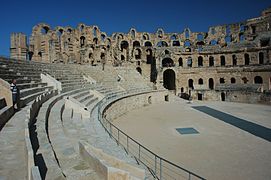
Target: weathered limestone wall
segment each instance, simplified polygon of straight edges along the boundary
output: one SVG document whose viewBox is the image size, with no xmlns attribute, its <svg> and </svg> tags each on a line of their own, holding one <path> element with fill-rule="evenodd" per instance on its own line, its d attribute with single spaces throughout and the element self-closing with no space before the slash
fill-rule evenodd
<svg viewBox="0 0 271 180">
<path fill-rule="evenodd" d="M 12 100 L 12 94 L 11 92 L 9 83 L 0 78 L 0 97 L 4 97 L 7 105 L 9 107 L 11 107 L 13 103 Z"/>
<path fill-rule="evenodd" d="M 167 91 L 158 91 L 156 92 L 152 92 L 135 95 L 130 96 L 126 97 L 123 98 L 111 103 L 105 110 L 103 114 L 108 120 L 113 120 L 128 112 L 141 107 L 151 104 L 153 104 L 165 101 L 165 96 L 169 96 Z"/>
</svg>

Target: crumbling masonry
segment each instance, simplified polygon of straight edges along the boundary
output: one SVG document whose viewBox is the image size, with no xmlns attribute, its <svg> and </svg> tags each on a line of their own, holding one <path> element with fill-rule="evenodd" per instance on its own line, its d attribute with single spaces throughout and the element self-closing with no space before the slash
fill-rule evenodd
<svg viewBox="0 0 271 180">
<path fill-rule="evenodd" d="M 127 34 L 121 33 L 114 33 L 110 36 L 103 32 L 96 26 L 88 26 L 84 24 L 79 24 L 75 29 L 71 27 L 57 27 L 53 30 L 49 25 L 42 23 L 34 26 L 28 44 L 26 35 L 21 33 L 15 33 L 11 35 L 11 43 L 10 54 L 11 58 L 23 60 L 29 60 L 52 63 L 66 63 L 89 64 L 95 66 L 112 64 L 114 66 L 132 66 L 146 78 L 152 82 L 158 87 L 164 87 L 184 96 L 191 96 L 196 99 L 201 100 L 205 100 L 210 99 L 214 100 L 250 102 L 259 101 L 265 102 L 270 100 L 271 78 L 271 66 L 270 62 L 271 56 L 269 52 L 271 48 L 270 38 L 271 36 L 270 26 L 271 22 L 271 7 L 262 12 L 260 17 L 249 19 L 243 22 L 231 24 L 209 27 L 208 32 L 192 32 L 188 27 L 181 33 L 165 33 L 162 29 L 158 29 L 156 33 L 138 32 L 132 27 Z"/>
</svg>

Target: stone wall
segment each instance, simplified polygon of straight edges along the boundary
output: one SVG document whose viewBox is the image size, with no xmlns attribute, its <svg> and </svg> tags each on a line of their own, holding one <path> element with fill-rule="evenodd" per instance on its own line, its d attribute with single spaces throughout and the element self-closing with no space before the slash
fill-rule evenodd
<svg viewBox="0 0 271 180">
<path fill-rule="evenodd" d="M 149 105 L 149 104 L 153 104 L 165 101 L 165 96 L 169 97 L 168 92 L 164 91 L 155 91 L 157 92 L 152 92 L 140 94 L 133 95 L 122 98 L 112 102 L 108 105 L 104 111 L 103 116 L 110 120 L 110 121 L 121 116 L 126 113 L 138 108 Z"/>
</svg>

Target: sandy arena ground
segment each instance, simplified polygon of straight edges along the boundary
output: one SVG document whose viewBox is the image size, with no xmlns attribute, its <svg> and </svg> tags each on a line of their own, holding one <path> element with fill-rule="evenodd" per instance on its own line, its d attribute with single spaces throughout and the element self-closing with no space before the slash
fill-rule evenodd
<svg viewBox="0 0 271 180">
<path fill-rule="evenodd" d="M 130 112 L 115 120 L 114 124 L 143 145 L 162 157 L 198 174 L 208 179 L 243 179 L 264 180 L 271 179 L 271 142 L 258 137 L 238 128 L 192 108 L 191 106 L 207 106 L 212 108 L 260 125 L 271 128 L 271 106 L 223 102 L 193 102 L 189 105 L 185 100 L 177 99 L 176 101 L 152 105 L 136 110 Z M 175 128 L 194 127 L 200 134 L 180 135 Z"/>
</svg>

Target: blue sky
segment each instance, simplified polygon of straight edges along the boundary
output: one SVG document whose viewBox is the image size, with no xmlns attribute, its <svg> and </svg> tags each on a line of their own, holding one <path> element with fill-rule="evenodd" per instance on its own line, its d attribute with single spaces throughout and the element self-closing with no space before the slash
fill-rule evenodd
<svg viewBox="0 0 271 180">
<path fill-rule="evenodd" d="M 11 32 L 22 32 L 30 35 L 34 25 L 40 22 L 48 23 L 52 27 L 59 25 L 76 27 L 78 23 L 82 22 L 88 25 L 98 25 L 102 31 L 105 31 L 109 36 L 113 32 L 128 32 L 131 27 L 135 27 L 138 31 L 155 32 L 160 26 L 167 32 L 182 32 L 185 27 L 189 27 L 193 31 L 207 31 L 209 26 L 237 22 L 259 16 L 261 11 L 271 5 L 271 0 L 231 0 L 219 1 L 211 0 L 207 1 L 201 0 L 188 0 L 184 1 L 178 0 L 135 0 L 131 1 L 127 0 L 91 0 L 87 1 L 79 0 L 67 0 L 63 1 L 57 0 L 45 0 L 41 1 L 27 0 L 6 0 L 1 2 L 0 19 L 0 55 L 9 56 L 10 36 Z"/>
</svg>

